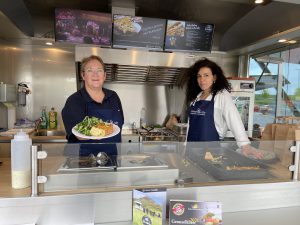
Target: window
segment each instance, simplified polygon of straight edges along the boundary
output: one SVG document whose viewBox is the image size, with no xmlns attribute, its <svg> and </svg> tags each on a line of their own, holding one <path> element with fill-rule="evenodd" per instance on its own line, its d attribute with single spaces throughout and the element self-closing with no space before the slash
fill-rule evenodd
<svg viewBox="0 0 300 225">
<path fill-rule="evenodd" d="M 263 55 L 258 57 L 253 56 L 250 58 L 248 75 L 256 80 L 254 113 L 253 120 L 254 128 L 263 127 L 268 123 L 273 123 L 278 116 L 300 116 L 300 49 L 298 46 L 297 48 L 284 50 Z"/>
</svg>

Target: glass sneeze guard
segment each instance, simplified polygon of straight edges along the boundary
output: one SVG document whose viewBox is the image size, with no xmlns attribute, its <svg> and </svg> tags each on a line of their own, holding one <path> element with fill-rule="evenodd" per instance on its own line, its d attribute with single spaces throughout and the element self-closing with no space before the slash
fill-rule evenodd
<svg viewBox="0 0 300 225">
<path fill-rule="evenodd" d="M 39 195 L 61 192 L 66 193 L 77 193 L 97 191 L 131 190 L 136 188 L 153 187 L 165 187 L 172 188 L 211 185 L 240 184 L 291 181 L 292 173 L 288 168 L 294 163 L 294 153 L 289 150 L 294 142 L 282 141 L 252 141 L 251 145 L 255 151 L 264 153 L 260 159 L 253 155 L 244 156 L 234 140 L 229 142 L 162 142 L 126 143 L 110 144 L 117 148 L 118 155 L 101 154 L 108 144 L 42 144 L 40 149 L 47 152 L 47 158 L 38 161 L 38 175 L 47 177 L 47 181 L 38 188 Z"/>
</svg>

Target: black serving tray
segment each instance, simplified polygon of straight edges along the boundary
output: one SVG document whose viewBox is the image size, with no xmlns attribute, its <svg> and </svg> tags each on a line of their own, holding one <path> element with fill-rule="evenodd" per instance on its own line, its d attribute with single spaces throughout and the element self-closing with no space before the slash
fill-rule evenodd
<svg viewBox="0 0 300 225">
<path fill-rule="evenodd" d="M 189 156 L 192 161 L 196 162 L 199 166 L 216 179 L 221 181 L 236 180 L 264 179 L 271 178 L 271 176 L 268 171 L 268 166 L 262 163 L 252 159 L 246 157 L 232 150 L 224 148 L 216 148 L 212 149 L 210 148 L 202 149 L 198 148 L 190 149 Z M 206 152 L 210 152 L 214 157 L 220 157 L 221 159 L 217 164 L 209 160 L 206 160 L 205 157 Z M 227 170 L 226 168 L 227 166 L 248 167 L 260 167 L 257 169 L 233 170 Z"/>
<path fill-rule="evenodd" d="M 111 156 L 109 157 L 108 162 L 104 165 L 100 165 L 96 162 L 91 161 L 90 157 L 86 157 L 80 156 L 78 157 L 68 157 L 62 165 L 58 170 L 58 172 L 85 172 L 98 170 L 105 171 L 111 171 L 116 169 L 117 165 L 115 157 Z"/>
</svg>

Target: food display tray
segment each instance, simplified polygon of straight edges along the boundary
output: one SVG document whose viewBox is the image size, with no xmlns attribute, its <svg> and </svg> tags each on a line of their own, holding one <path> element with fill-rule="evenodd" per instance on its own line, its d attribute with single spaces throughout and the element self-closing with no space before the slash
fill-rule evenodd
<svg viewBox="0 0 300 225">
<path fill-rule="evenodd" d="M 218 180 L 224 181 L 233 180 L 239 180 L 262 179 L 266 179 L 271 177 L 268 171 L 268 166 L 262 163 L 246 157 L 232 150 L 224 148 L 208 149 L 200 149 L 194 148 L 190 150 L 189 156 L 191 160 L 195 162 L 203 169 L 209 174 Z M 217 163 L 210 160 L 206 160 L 205 157 L 206 152 L 210 152 L 214 158 L 220 157 Z M 239 167 L 250 167 L 246 169 L 236 170 L 229 170 L 225 168 L 234 166 Z M 255 166 L 258 169 L 254 169 Z M 253 167 L 253 169 L 250 168 Z"/>
<path fill-rule="evenodd" d="M 108 161 L 104 166 L 100 166 L 98 163 L 90 161 L 90 157 L 83 157 L 79 156 L 81 157 L 68 157 L 62 165 L 62 166 L 59 167 L 58 172 L 79 172 L 98 171 L 96 170 L 105 171 L 110 171 L 115 170 L 116 166 L 116 161 L 114 157 L 109 157 Z"/>
<path fill-rule="evenodd" d="M 161 159 L 157 157 L 143 154 L 138 154 L 134 155 L 123 155 L 117 156 L 117 171 L 130 170 L 137 170 L 162 169 L 167 169 L 168 165 Z"/>
<path fill-rule="evenodd" d="M 132 155 L 128 155 L 110 156 L 108 161 L 105 166 L 100 166 L 97 162 L 91 161 L 91 157 L 68 157 L 60 167 L 59 166 L 58 172 L 62 173 L 69 172 L 79 172 L 102 171 L 112 171 L 117 170 L 117 171 L 140 170 L 147 170 L 164 169 L 168 169 L 168 165 L 161 159 L 157 157 L 148 155 L 140 154 L 134 154 Z"/>
</svg>

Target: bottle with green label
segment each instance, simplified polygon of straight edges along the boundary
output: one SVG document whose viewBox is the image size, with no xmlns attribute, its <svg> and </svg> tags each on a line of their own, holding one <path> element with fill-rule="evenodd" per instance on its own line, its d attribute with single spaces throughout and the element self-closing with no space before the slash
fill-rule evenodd
<svg viewBox="0 0 300 225">
<path fill-rule="evenodd" d="M 46 107 L 44 107 L 42 108 L 41 119 L 40 128 L 43 129 L 47 129 L 47 120 Z"/>
<path fill-rule="evenodd" d="M 49 121 L 48 125 L 49 129 L 56 129 L 57 127 L 57 113 L 54 109 L 54 108 L 53 106 L 49 112 Z"/>
</svg>

